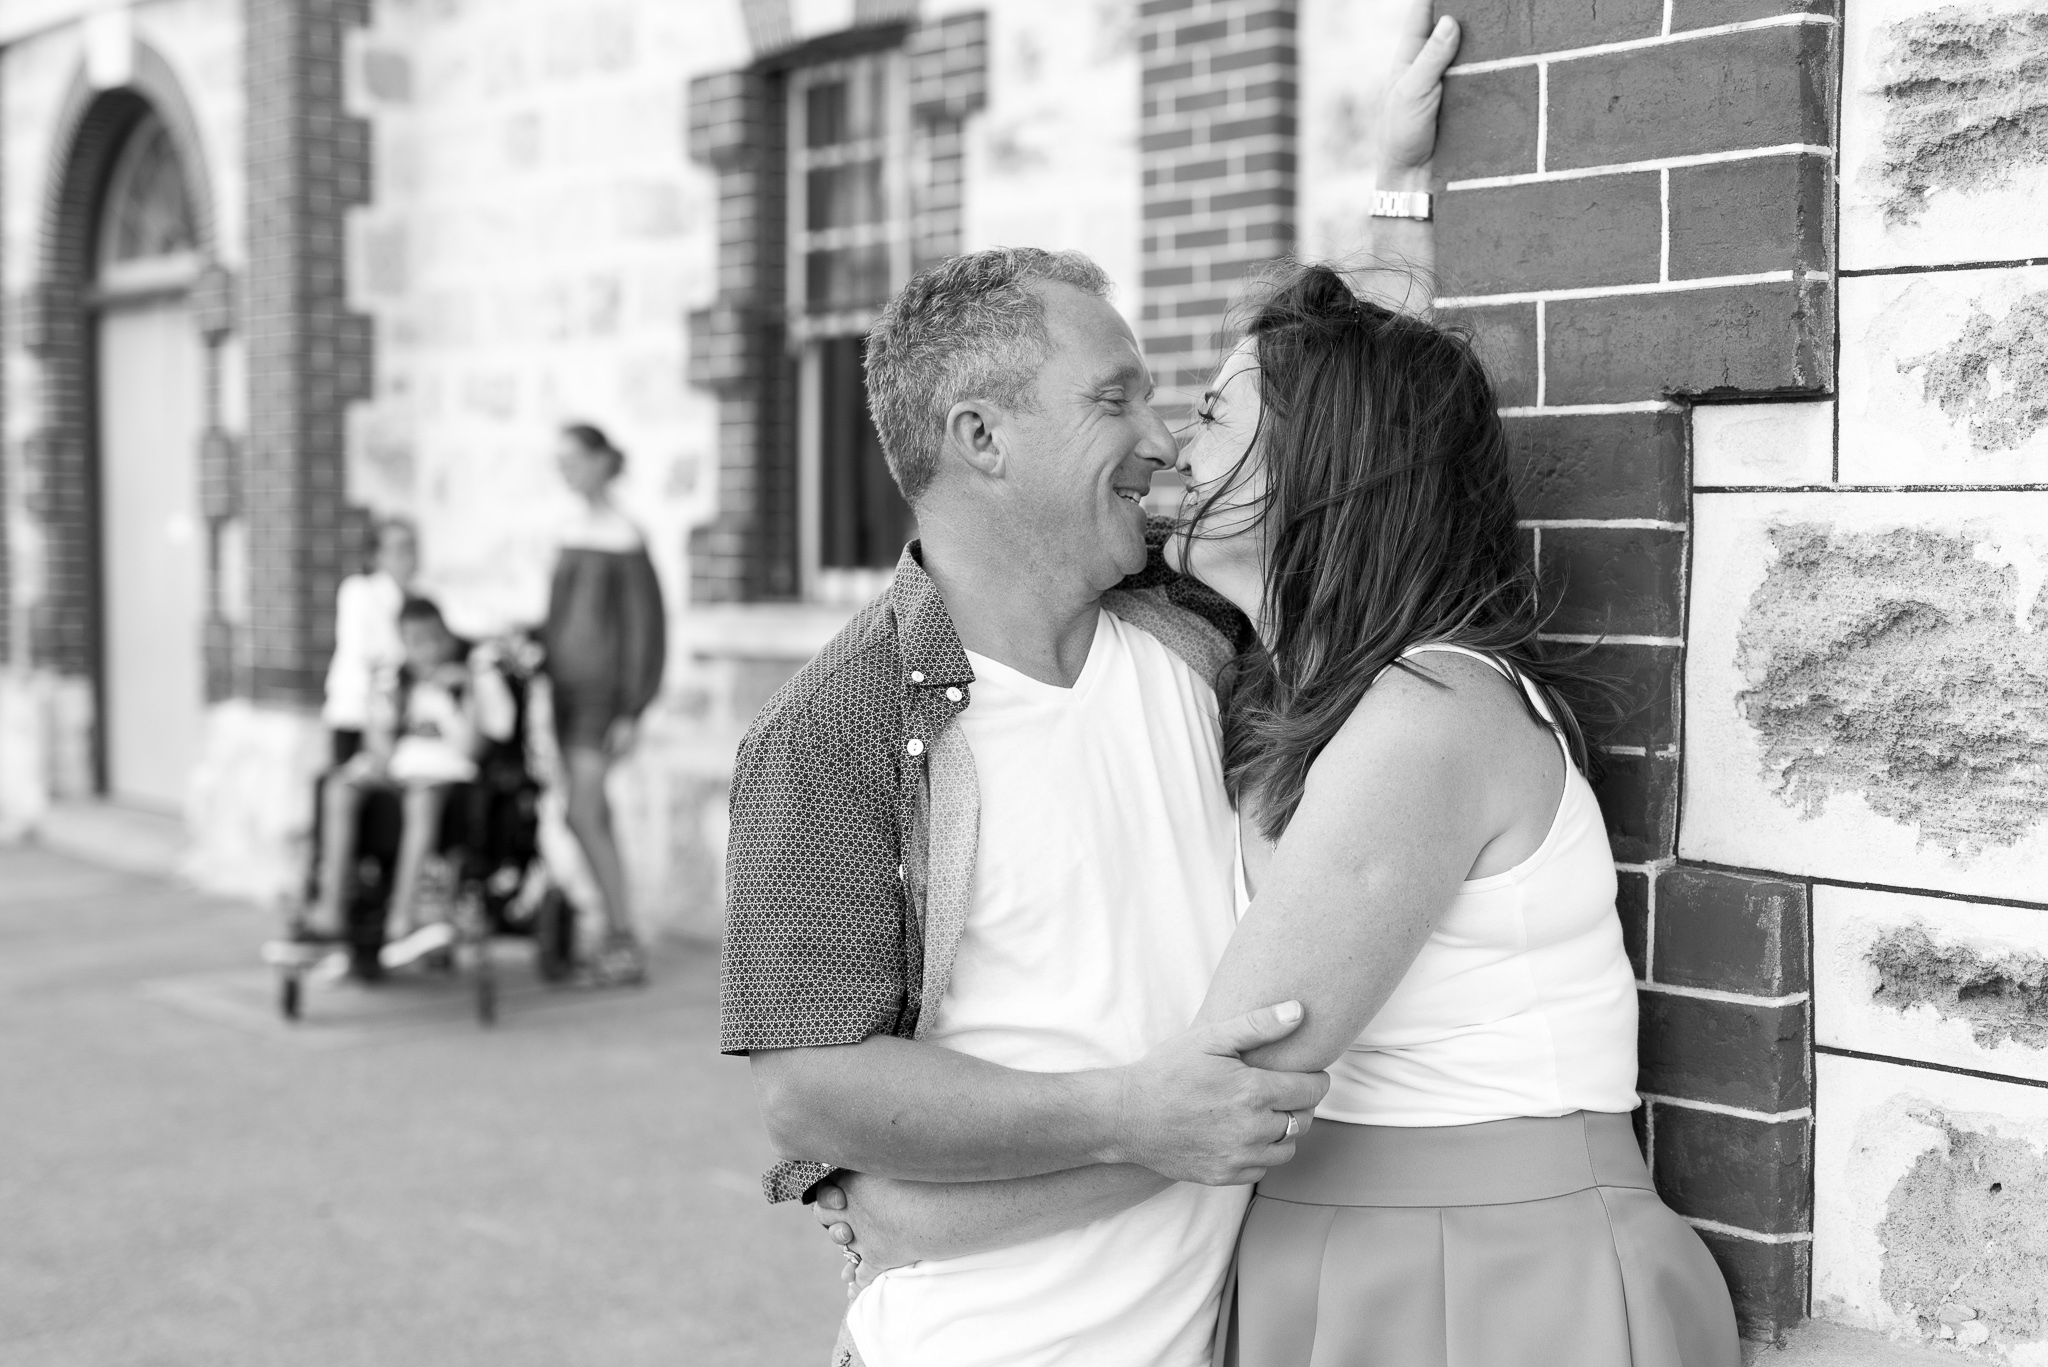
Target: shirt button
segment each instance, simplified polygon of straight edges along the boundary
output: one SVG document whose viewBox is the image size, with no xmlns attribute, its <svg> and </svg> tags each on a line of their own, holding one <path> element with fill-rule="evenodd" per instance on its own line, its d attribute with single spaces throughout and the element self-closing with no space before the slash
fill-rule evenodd
<svg viewBox="0 0 2048 1367">
<path fill-rule="evenodd" d="M 918 738 L 911 738 L 906 745 L 907 753 L 913 756 L 922 755 L 924 748 L 924 742 Z"/>
<path fill-rule="evenodd" d="M 925 679 L 925 675 L 922 671 L 914 670 L 910 673 L 910 678 L 913 683 L 920 684 L 924 683 Z"/>
<path fill-rule="evenodd" d="M 948 700 L 956 703 L 962 700 L 963 695 L 961 690 L 957 687 L 947 687 L 945 695 Z"/>
</svg>

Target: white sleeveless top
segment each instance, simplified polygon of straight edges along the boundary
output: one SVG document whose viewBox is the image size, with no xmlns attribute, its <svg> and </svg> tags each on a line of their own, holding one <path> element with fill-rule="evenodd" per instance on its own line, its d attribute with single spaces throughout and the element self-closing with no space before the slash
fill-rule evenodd
<svg viewBox="0 0 2048 1367">
<path fill-rule="evenodd" d="M 1412 1127 L 1462 1125 L 1510 1118 L 1559 1116 L 1576 1111 L 1629 1112 L 1638 1106 L 1636 987 L 1616 912 L 1617 882 L 1605 826 L 1592 789 L 1566 753 L 1563 791 L 1547 835 L 1537 850 L 1510 870 L 1465 882 L 1388 1001 L 1329 1070 L 1333 1084 L 1315 1115 L 1349 1123 Z M 1461 647 L 1434 643 L 1410 648 L 1402 657 L 1447 651 L 1477 658 L 1521 685 L 1556 732 L 1555 720 L 1539 691 L 1488 656 Z"/>
</svg>

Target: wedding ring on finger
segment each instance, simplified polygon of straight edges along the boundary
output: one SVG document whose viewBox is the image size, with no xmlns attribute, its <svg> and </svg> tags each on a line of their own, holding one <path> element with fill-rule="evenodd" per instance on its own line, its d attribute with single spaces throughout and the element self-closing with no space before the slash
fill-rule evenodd
<svg viewBox="0 0 2048 1367">
<path fill-rule="evenodd" d="M 1290 1111 L 1287 1115 L 1287 1122 L 1285 1131 L 1280 1142 L 1286 1142 L 1296 1137 L 1300 1130 L 1300 1124 L 1299 1117 Z"/>
<path fill-rule="evenodd" d="M 851 1247 L 847 1247 L 842 1250 L 844 1258 L 849 1265 L 855 1268 L 859 1267 L 863 1261 L 863 1255 Z"/>
</svg>

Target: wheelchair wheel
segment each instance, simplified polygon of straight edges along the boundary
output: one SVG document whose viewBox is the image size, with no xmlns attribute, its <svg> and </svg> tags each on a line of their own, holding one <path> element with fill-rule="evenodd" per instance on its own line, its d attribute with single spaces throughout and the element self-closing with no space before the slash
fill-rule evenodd
<svg viewBox="0 0 2048 1367">
<path fill-rule="evenodd" d="M 279 991 L 279 1005 L 282 1016 L 286 1021 L 295 1022 L 300 1019 L 302 996 L 301 980 L 296 973 L 288 973 L 281 976 Z"/>
</svg>

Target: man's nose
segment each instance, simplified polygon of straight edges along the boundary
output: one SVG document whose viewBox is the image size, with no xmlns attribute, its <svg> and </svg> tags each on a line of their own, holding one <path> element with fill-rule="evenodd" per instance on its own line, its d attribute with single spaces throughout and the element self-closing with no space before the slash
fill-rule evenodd
<svg viewBox="0 0 2048 1367">
<path fill-rule="evenodd" d="M 1147 403 L 1144 414 L 1144 432 L 1135 452 L 1140 458 L 1161 468 L 1172 467 L 1180 458 L 1179 445 L 1174 436 L 1154 407 Z"/>
</svg>

